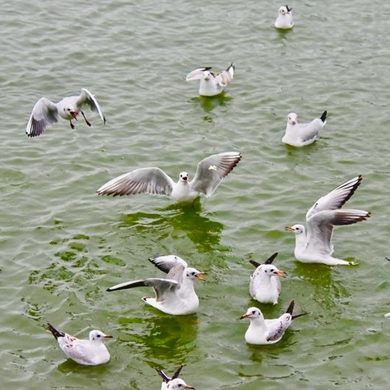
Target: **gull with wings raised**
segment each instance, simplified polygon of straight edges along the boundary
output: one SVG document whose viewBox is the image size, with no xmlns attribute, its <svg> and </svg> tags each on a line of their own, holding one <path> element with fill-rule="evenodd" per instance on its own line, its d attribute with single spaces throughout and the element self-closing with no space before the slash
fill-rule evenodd
<svg viewBox="0 0 390 390">
<path fill-rule="evenodd" d="M 286 227 L 286 230 L 295 234 L 296 240 L 294 255 L 297 260 L 304 263 L 321 263 L 329 265 L 350 265 L 354 263 L 332 257 L 333 247 L 331 240 L 334 226 L 354 224 L 365 220 L 370 217 L 370 212 L 362 210 L 350 209 L 342 209 L 342 207 L 354 193 L 359 186 L 362 180 L 362 176 L 360 175 L 343 183 L 326 195 L 320 198 L 308 211 L 306 215 L 306 219 L 307 227 L 300 224 Z"/>
<path fill-rule="evenodd" d="M 218 95 L 223 92 L 225 88 L 233 79 L 235 71 L 235 67 L 232 62 L 231 65 L 225 70 L 218 74 L 213 72 L 211 67 L 207 67 L 199 68 L 189 73 L 186 77 L 186 81 L 191 81 L 200 80 L 199 94 L 202 96 L 214 96 Z"/>
<path fill-rule="evenodd" d="M 149 259 L 154 265 L 167 274 L 167 278 L 149 278 L 121 283 L 107 289 L 108 293 L 109 292 L 138 287 L 152 287 L 157 295 L 153 298 L 149 297 L 142 298 L 144 302 L 152 306 L 165 313 L 173 315 L 184 315 L 196 313 L 199 306 L 199 300 L 193 285 L 194 279 L 203 280 L 204 272 L 201 272 L 194 268 L 188 267 L 187 263 L 179 257 L 174 255 L 156 256 Z"/>
<path fill-rule="evenodd" d="M 167 196 L 178 202 L 192 202 L 203 193 L 207 197 L 212 195 L 224 177 L 228 175 L 239 162 L 242 156 L 237 152 L 226 152 L 212 155 L 199 162 L 195 176 L 190 182 L 188 172 L 181 172 L 179 176 L 179 180 L 175 183 L 171 177 L 158 167 L 140 168 L 119 176 L 111 180 L 99 188 L 96 192 L 100 195 L 112 195 L 116 196 L 133 195 L 145 193 L 150 194 Z"/>
<path fill-rule="evenodd" d="M 34 106 L 26 127 L 26 133 L 28 137 L 35 137 L 41 135 L 47 127 L 58 121 L 59 116 L 69 121 L 70 127 L 74 129 L 74 125 L 71 120 L 77 120 L 77 116 L 81 113 L 87 125 L 91 127 L 91 123 L 87 119 L 82 109 L 83 106 L 88 106 L 93 111 L 97 112 L 104 123 L 106 122 L 104 115 L 95 97 L 86 89 L 82 88 L 79 96 L 66 97 L 56 103 L 51 102 L 48 98 L 42 97 Z"/>
</svg>

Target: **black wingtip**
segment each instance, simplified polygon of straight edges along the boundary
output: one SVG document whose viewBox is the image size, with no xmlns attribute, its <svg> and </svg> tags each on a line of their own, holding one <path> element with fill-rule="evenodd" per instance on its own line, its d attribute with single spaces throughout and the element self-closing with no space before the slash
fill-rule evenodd
<svg viewBox="0 0 390 390">
<path fill-rule="evenodd" d="M 286 3 L 286 8 L 289 13 L 292 9 L 293 8 L 289 8 L 289 7 Z"/>
<path fill-rule="evenodd" d="M 253 266 L 257 268 L 258 267 L 262 264 L 260 263 L 259 263 L 253 260 L 249 260 L 249 261 Z"/>
<path fill-rule="evenodd" d="M 265 264 L 272 264 L 272 263 L 277 256 L 278 256 L 278 252 L 276 252 L 268 258 L 265 262 Z"/>
<path fill-rule="evenodd" d="M 163 382 L 168 383 L 170 379 L 164 372 L 164 371 L 161 370 L 156 368 L 157 373 L 158 373 L 163 380 Z"/>
<path fill-rule="evenodd" d="M 52 333 L 56 340 L 60 337 L 64 337 L 65 335 L 64 333 L 59 331 L 55 328 L 49 323 L 47 323 L 46 329 L 48 330 Z"/>
<path fill-rule="evenodd" d="M 179 377 L 180 373 L 184 366 L 184 364 L 181 364 L 178 368 L 173 375 L 171 379 L 175 379 Z"/>
<path fill-rule="evenodd" d="M 323 121 L 321 122 L 325 122 L 327 117 L 327 111 L 325 110 L 321 116 L 320 119 Z"/>
<path fill-rule="evenodd" d="M 294 319 L 310 314 L 308 313 L 300 313 L 302 314 L 294 315 L 292 316 L 292 320 L 294 320 Z"/>
<path fill-rule="evenodd" d="M 285 312 L 293 316 L 293 313 L 295 302 L 293 299 Z"/>
</svg>

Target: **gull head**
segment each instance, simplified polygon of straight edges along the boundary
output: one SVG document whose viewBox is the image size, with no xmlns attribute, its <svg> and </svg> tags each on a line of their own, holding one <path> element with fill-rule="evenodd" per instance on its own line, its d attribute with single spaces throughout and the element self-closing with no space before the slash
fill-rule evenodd
<svg viewBox="0 0 390 390">
<path fill-rule="evenodd" d="M 186 384 L 183 379 L 177 378 L 172 380 L 171 380 L 167 383 L 167 387 L 166 388 L 170 390 L 174 390 L 191 389 L 195 389 L 195 388 Z"/>
<path fill-rule="evenodd" d="M 297 124 L 298 124 L 297 115 L 296 113 L 292 113 L 288 114 L 287 120 L 288 124 L 293 125 L 293 126 Z"/>
<path fill-rule="evenodd" d="M 285 229 L 286 231 L 291 232 L 297 234 L 295 235 L 301 234 L 305 232 L 305 227 L 303 225 L 297 224 L 292 226 L 287 226 Z"/>
<path fill-rule="evenodd" d="M 197 269 L 189 267 L 186 271 L 186 277 L 190 279 L 195 279 L 195 278 L 199 280 L 204 281 L 203 275 L 206 275 L 206 272 L 202 272 L 197 270 Z"/>
<path fill-rule="evenodd" d="M 286 6 L 282 6 L 280 7 L 278 12 L 280 13 L 278 14 L 284 15 L 289 14 L 292 10 L 292 8 L 289 8 L 287 4 Z"/>
<path fill-rule="evenodd" d="M 72 106 L 68 106 L 63 108 L 64 114 L 64 115 L 72 118 L 76 120 L 77 120 L 78 111 Z"/>
<path fill-rule="evenodd" d="M 264 317 L 262 313 L 259 308 L 254 307 L 250 307 L 245 314 L 240 317 L 240 319 L 244 319 L 248 318 L 252 321 L 257 319 L 264 320 Z"/>
<path fill-rule="evenodd" d="M 179 175 L 179 181 L 184 182 L 182 183 L 187 183 L 189 178 L 189 176 L 187 172 L 181 172 Z"/>
<path fill-rule="evenodd" d="M 208 81 L 210 79 L 211 73 L 211 72 L 207 70 L 203 72 L 203 76 L 204 80 Z"/>
<path fill-rule="evenodd" d="M 283 277 L 285 276 L 285 272 L 281 270 L 280 270 L 275 266 L 271 264 L 261 264 L 258 269 L 258 271 L 269 277 L 276 276 Z"/>
<path fill-rule="evenodd" d="M 112 338 L 112 336 L 105 334 L 99 330 L 92 330 L 89 334 L 89 340 L 92 341 L 101 341 L 104 339 L 108 338 Z"/>
</svg>

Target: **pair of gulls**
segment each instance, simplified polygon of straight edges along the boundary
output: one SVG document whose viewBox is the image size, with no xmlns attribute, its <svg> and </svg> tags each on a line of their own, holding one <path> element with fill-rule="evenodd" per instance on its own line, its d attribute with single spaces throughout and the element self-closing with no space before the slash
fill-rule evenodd
<svg viewBox="0 0 390 390">
<path fill-rule="evenodd" d="M 343 205 L 349 200 L 361 183 L 363 177 L 359 175 L 343 183 L 327 194 L 316 201 L 306 214 L 307 227 L 300 224 L 287 227 L 286 230 L 295 234 L 296 240 L 294 255 L 297 260 L 306 263 L 321 263 L 329 265 L 350 265 L 350 262 L 333 257 L 333 246 L 331 242 L 334 226 L 355 224 L 370 217 L 370 212 L 362 210 L 350 209 L 342 209 Z M 131 195 L 143 193 L 167 195 L 177 201 L 191 202 L 202 193 L 208 196 L 212 194 L 221 181 L 223 177 L 227 175 L 241 159 L 241 154 L 234 152 L 229 152 L 210 156 L 200 162 L 195 176 L 192 181 L 188 181 L 188 174 L 181 172 L 177 184 L 159 168 L 141 168 L 113 179 L 97 190 L 98 195 Z"/>
<path fill-rule="evenodd" d="M 77 120 L 80 113 L 89 127 L 91 124 L 87 119 L 82 109 L 86 105 L 93 111 L 98 113 L 104 124 L 106 123 L 105 117 L 95 97 L 87 89 L 82 88 L 79 96 L 74 96 L 66 97 L 55 103 L 44 97 L 38 100 L 34 106 L 29 118 L 26 128 L 26 133 L 28 137 L 33 137 L 40 136 L 45 130 L 49 126 L 57 122 L 60 117 L 69 122 L 71 129 L 76 127 L 72 121 Z M 203 96 L 213 96 L 221 94 L 225 88 L 233 79 L 235 68 L 233 62 L 227 69 L 218 74 L 213 72 L 211 67 L 198 68 L 187 75 L 186 80 L 189 81 L 200 80 L 199 94 Z"/>
</svg>

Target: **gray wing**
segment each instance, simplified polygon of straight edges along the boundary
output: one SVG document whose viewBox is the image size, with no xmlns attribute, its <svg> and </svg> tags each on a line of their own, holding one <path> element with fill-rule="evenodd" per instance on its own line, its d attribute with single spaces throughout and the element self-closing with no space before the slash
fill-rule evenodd
<svg viewBox="0 0 390 390">
<path fill-rule="evenodd" d="M 179 263 L 172 268 L 170 270 L 167 275 L 167 279 L 176 281 L 179 283 L 181 283 L 184 273 L 186 269 L 186 266 L 183 265 L 185 264 Z"/>
<path fill-rule="evenodd" d="M 354 193 L 359 186 L 362 180 L 362 176 L 360 175 L 356 177 L 343 183 L 330 192 L 326 195 L 320 198 L 308 211 L 306 215 L 307 222 L 311 217 L 320 212 L 326 210 L 333 210 L 340 209 L 350 198 Z"/>
<path fill-rule="evenodd" d="M 227 84 L 231 82 L 233 80 L 235 68 L 234 64 L 232 63 L 228 68 L 219 74 L 218 74 L 216 78 L 216 82 L 223 88 L 227 86 Z"/>
<path fill-rule="evenodd" d="M 309 123 L 296 125 L 296 130 L 299 131 L 299 136 L 304 142 L 307 141 L 311 140 L 316 137 L 317 137 L 320 131 L 324 126 L 324 122 L 323 122 L 318 118 Z"/>
<path fill-rule="evenodd" d="M 323 254 L 331 254 L 333 251 L 333 246 L 331 242 L 333 230 L 333 227 L 339 225 L 350 225 L 365 220 L 370 217 L 370 213 L 362 210 L 346 209 L 339 209 L 335 210 L 327 210 L 316 213 L 307 221 L 307 238 L 308 242 L 307 249 L 310 251 L 313 247 L 317 251 Z"/>
<path fill-rule="evenodd" d="M 207 70 L 210 71 L 211 69 L 211 67 L 202 67 L 204 68 L 200 68 L 196 69 L 188 74 L 186 77 L 186 81 L 190 81 L 199 80 L 203 78 L 203 72 Z"/>
<path fill-rule="evenodd" d="M 112 195 L 117 196 L 141 194 L 144 193 L 170 196 L 174 185 L 175 184 L 171 178 L 160 169 L 156 167 L 152 167 L 150 168 L 141 168 L 119 176 L 111 180 L 99 188 L 96 192 L 100 195 Z"/>
<path fill-rule="evenodd" d="M 178 256 L 174 255 L 164 255 L 162 256 L 153 256 L 149 257 L 149 261 L 162 271 L 168 274 L 172 268 L 173 268 L 179 264 L 185 265 L 183 266 L 188 268 L 188 264 L 182 259 Z"/>
<path fill-rule="evenodd" d="M 43 96 L 35 105 L 33 109 L 26 127 L 26 133 L 28 137 L 33 137 L 41 135 L 47 127 L 54 123 L 58 121 L 58 110 L 56 104 L 52 102 L 48 99 Z"/>
<path fill-rule="evenodd" d="M 276 342 L 281 339 L 287 329 L 290 325 L 292 320 L 292 315 L 288 313 L 286 313 L 277 319 L 269 320 L 265 320 L 267 327 L 268 332 L 267 333 L 267 341 L 270 342 Z"/>
<path fill-rule="evenodd" d="M 88 105 L 91 110 L 99 114 L 99 115 L 104 123 L 106 123 L 106 120 L 104 115 L 97 101 L 93 95 L 86 89 L 82 87 L 80 95 L 76 101 L 76 105 L 79 109 L 80 108 L 84 105 Z"/>
<path fill-rule="evenodd" d="M 223 178 L 229 174 L 242 158 L 241 154 L 237 152 L 227 152 L 223 153 L 212 155 L 199 162 L 194 179 L 190 182 L 190 186 L 195 190 L 203 193 L 207 196 L 211 196 L 220 183 Z"/>
<path fill-rule="evenodd" d="M 158 300 L 163 296 L 166 291 L 176 288 L 179 284 L 177 281 L 173 280 L 158 278 L 148 278 L 148 279 L 132 281 L 121 283 L 111 287 L 105 290 L 109 292 L 127 289 L 139 287 L 150 287 L 154 288 Z"/>
</svg>

